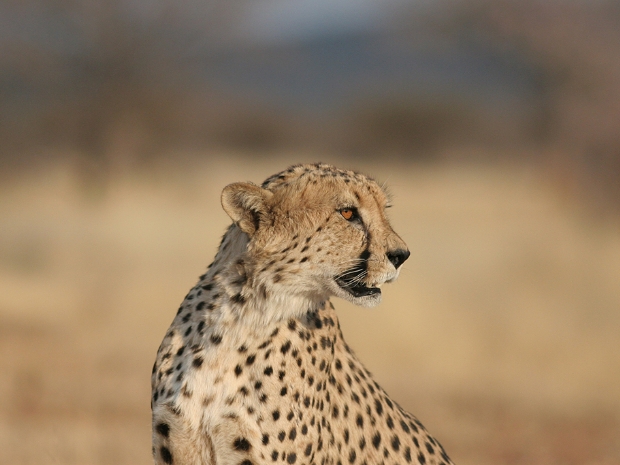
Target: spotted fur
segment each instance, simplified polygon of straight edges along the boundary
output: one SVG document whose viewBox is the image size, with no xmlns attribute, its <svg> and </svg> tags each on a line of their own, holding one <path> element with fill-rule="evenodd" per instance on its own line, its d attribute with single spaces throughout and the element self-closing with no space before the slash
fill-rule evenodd
<svg viewBox="0 0 620 465">
<path fill-rule="evenodd" d="M 267 179 L 260 187 L 250 183 L 235 183 L 223 189 L 222 206 L 233 220 L 211 266 L 184 300 L 159 349 L 152 374 L 153 450 L 155 464 L 254 465 L 274 463 L 326 465 L 423 464 L 452 464 L 441 445 L 428 434 L 420 422 L 394 402 L 376 382 L 345 343 L 330 296 L 336 295 L 367 307 L 380 302 L 380 286 L 395 279 L 402 263 L 410 255 L 403 241 L 393 231 L 386 217 L 387 197 L 380 185 L 364 175 L 322 164 L 297 165 Z"/>
</svg>

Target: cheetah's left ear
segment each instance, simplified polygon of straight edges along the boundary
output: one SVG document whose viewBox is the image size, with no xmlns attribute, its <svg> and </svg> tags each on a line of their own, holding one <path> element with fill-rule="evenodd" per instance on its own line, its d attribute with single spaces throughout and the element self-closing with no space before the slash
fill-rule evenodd
<svg viewBox="0 0 620 465">
<path fill-rule="evenodd" d="M 250 236 L 257 230 L 261 221 L 267 214 L 268 210 L 265 202 L 273 195 L 270 191 L 263 189 L 252 183 L 234 183 L 225 187 L 222 192 L 221 201 L 224 210 L 239 227 L 239 228 Z"/>
</svg>

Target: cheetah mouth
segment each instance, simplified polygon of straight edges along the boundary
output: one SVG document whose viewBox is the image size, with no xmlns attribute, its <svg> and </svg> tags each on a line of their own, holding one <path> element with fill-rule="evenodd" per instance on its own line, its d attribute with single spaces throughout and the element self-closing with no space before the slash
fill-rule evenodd
<svg viewBox="0 0 620 465">
<path fill-rule="evenodd" d="M 353 296 L 357 298 L 362 297 L 380 295 L 381 291 L 378 287 L 368 287 L 361 283 L 352 282 L 351 279 L 347 279 L 346 275 L 342 275 L 335 278 L 335 280 L 339 287 Z"/>
</svg>

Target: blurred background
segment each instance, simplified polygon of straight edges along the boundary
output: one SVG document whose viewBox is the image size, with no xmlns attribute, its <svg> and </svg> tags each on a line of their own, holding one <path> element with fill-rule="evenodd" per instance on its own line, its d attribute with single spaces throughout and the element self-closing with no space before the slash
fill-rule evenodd
<svg viewBox="0 0 620 465">
<path fill-rule="evenodd" d="M 208 264 L 229 221 L 219 206 L 220 190 L 229 182 L 250 180 L 257 183 L 293 163 L 323 161 L 366 172 L 389 186 L 394 198 L 391 220 L 412 251 L 397 283 L 385 289 L 383 305 L 369 311 L 335 300 L 347 340 L 389 393 L 432 430 L 457 464 L 620 465 L 620 3 L 612 0 L 381 0 L 210 0 L 6 0 L 0 3 L 0 447 L 5 464 L 148 464 L 150 460 L 150 372 L 155 353 L 180 301 Z"/>
</svg>

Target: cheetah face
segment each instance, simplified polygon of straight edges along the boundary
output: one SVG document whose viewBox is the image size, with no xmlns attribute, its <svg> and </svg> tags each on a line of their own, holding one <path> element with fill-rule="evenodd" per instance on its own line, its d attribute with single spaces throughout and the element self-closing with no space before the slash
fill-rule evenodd
<svg viewBox="0 0 620 465">
<path fill-rule="evenodd" d="M 365 187 L 369 187 L 367 194 L 375 194 L 363 196 L 357 187 L 342 188 L 339 198 L 332 206 L 333 213 L 327 218 L 324 242 L 332 244 L 330 253 L 326 257 L 328 281 L 326 286 L 332 294 L 363 306 L 375 306 L 381 301 L 381 287 L 383 283 L 394 281 L 398 276 L 402 263 L 410 256 L 405 244 L 392 229 L 385 214 L 387 203 L 386 196 L 373 181 L 360 190 L 366 191 Z"/>
<path fill-rule="evenodd" d="M 358 305 L 370 307 L 381 301 L 381 285 L 396 279 L 402 264 L 410 255 L 406 245 L 390 226 L 386 213 L 388 199 L 383 189 L 373 180 L 355 172 L 339 170 L 328 165 L 298 165 L 268 179 L 261 187 L 248 183 L 233 184 L 225 188 L 222 197 L 223 207 L 240 229 L 250 236 L 246 255 L 254 265 L 256 279 L 267 287 L 289 295 L 302 295 L 309 300 L 324 300 L 333 295 L 346 299 Z"/>
</svg>

